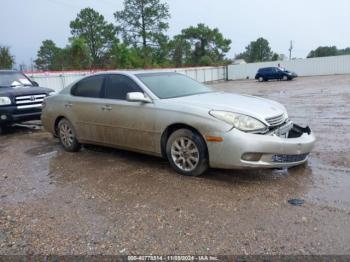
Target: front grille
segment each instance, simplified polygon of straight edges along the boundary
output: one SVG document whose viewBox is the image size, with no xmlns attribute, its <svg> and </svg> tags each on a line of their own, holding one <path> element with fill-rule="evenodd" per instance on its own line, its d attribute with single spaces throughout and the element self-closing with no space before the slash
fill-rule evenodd
<svg viewBox="0 0 350 262">
<path fill-rule="evenodd" d="M 274 116 L 276 117 L 267 118 L 266 121 L 270 124 L 268 125 L 274 126 L 278 126 L 284 123 L 286 120 L 285 114 L 281 114 L 283 115 Z"/>
<path fill-rule="evenodd" d="M 304 161 L 308 156 L 308 154 L 302 154 L 300 155 L 273 155 L 272 157 L 272 161 L 275 163 L 290 163 Z"/>
<path fill-rule="evenodd" d="M 39 108 L 43 107 L 42 106 L 43 101 L 46 96 L 46 94 L 38 94 L 34 95 L 18 96 L 15 99 L 16 105 L 18 110 L 19 109 L 38 108 Z"/>
</svg>

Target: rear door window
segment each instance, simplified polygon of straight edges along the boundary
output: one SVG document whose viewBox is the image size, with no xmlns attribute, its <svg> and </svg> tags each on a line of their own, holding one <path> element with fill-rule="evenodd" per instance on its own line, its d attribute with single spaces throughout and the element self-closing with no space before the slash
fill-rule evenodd
<svg viewBox="0 0 350 262">
<path fill-rule="evenodd" d="M 73 87 L 72 91 L 72 95 L 77 96 L 83 97 L 100 98 L 102 93 L 102 88 L 104 83 L 105 77 L 104 75 L 98 75 L 96 76 L 92 76 L 84 79 L 80 81 Z"/>
</svg>

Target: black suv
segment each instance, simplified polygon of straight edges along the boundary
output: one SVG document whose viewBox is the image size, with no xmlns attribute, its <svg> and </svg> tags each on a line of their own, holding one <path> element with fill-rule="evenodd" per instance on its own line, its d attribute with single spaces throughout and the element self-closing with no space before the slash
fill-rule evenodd
<svg viewBox="0 0 350 262">
<path fill-rule="evenodd" d="M 276 67 L 266 67 L 268 68 L 263 68 L 259 69 L 255 77 L 255 79 L 259 81 L 260 82 L 271 80 L 291 80 L 297 77 L 297 74 L 293 72 L 291 72 L 282 68 Z"/>
<path fill-rule="evenodd" d="M 41 115 L 41 109 L 44 98 L 55 93 L 52 89 L 39 87 L 37 83 L 31 80 L 21 72 L 10 70 L 0 70 L 0 135 L 4 128 L 13 124 L 16 123 L 34 120 L 39 120 Z"/>
</svg>

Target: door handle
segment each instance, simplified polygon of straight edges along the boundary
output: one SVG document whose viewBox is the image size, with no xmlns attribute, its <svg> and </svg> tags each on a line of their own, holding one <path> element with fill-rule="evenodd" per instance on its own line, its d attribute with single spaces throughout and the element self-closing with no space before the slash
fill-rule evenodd
<svg viewBox="0 0 350 262">
<path fill-rule="evenodd" d="M 70 108 L 74 105 L 70 102 L 68 102 L 64 105 L 65 107 L 66 108 Z"/>
<path fill-rule="evenodd" d="M 104 111 L 111 111 L 112 110 L 112 106 L 108 105 L 105 105 L 100 108 Z"/>
</svg>

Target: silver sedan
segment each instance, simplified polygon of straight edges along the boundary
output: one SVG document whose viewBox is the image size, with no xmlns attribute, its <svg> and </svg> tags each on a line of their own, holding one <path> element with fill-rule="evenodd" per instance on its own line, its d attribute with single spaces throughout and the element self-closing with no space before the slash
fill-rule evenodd
<svg viewBox="0 0 350 262">
<path fill-rule="evenodd" d="M 209 167 L 230 169 L 243 168 L 275 168 L 296 166 L 305 162 L 315 143 L 315 138 L 310 128 L 300 127 L 291 121 L 284 106 L 276 102 L 261 98 L 216 91 L 183 75 L 171 72 L 109 72 L 86 77 L 68 86 L 58 94 L 46 99 L 43 106 L 42 121 L 45 129 L 59 138 L 62 145 L 67 151 L 74 152 L 79 150 L 82 144 L 95 144 L 139 152 L 167 158 L 171 166 L 180 174 L 195 176 L 203 174 Z"/>
</svg>

